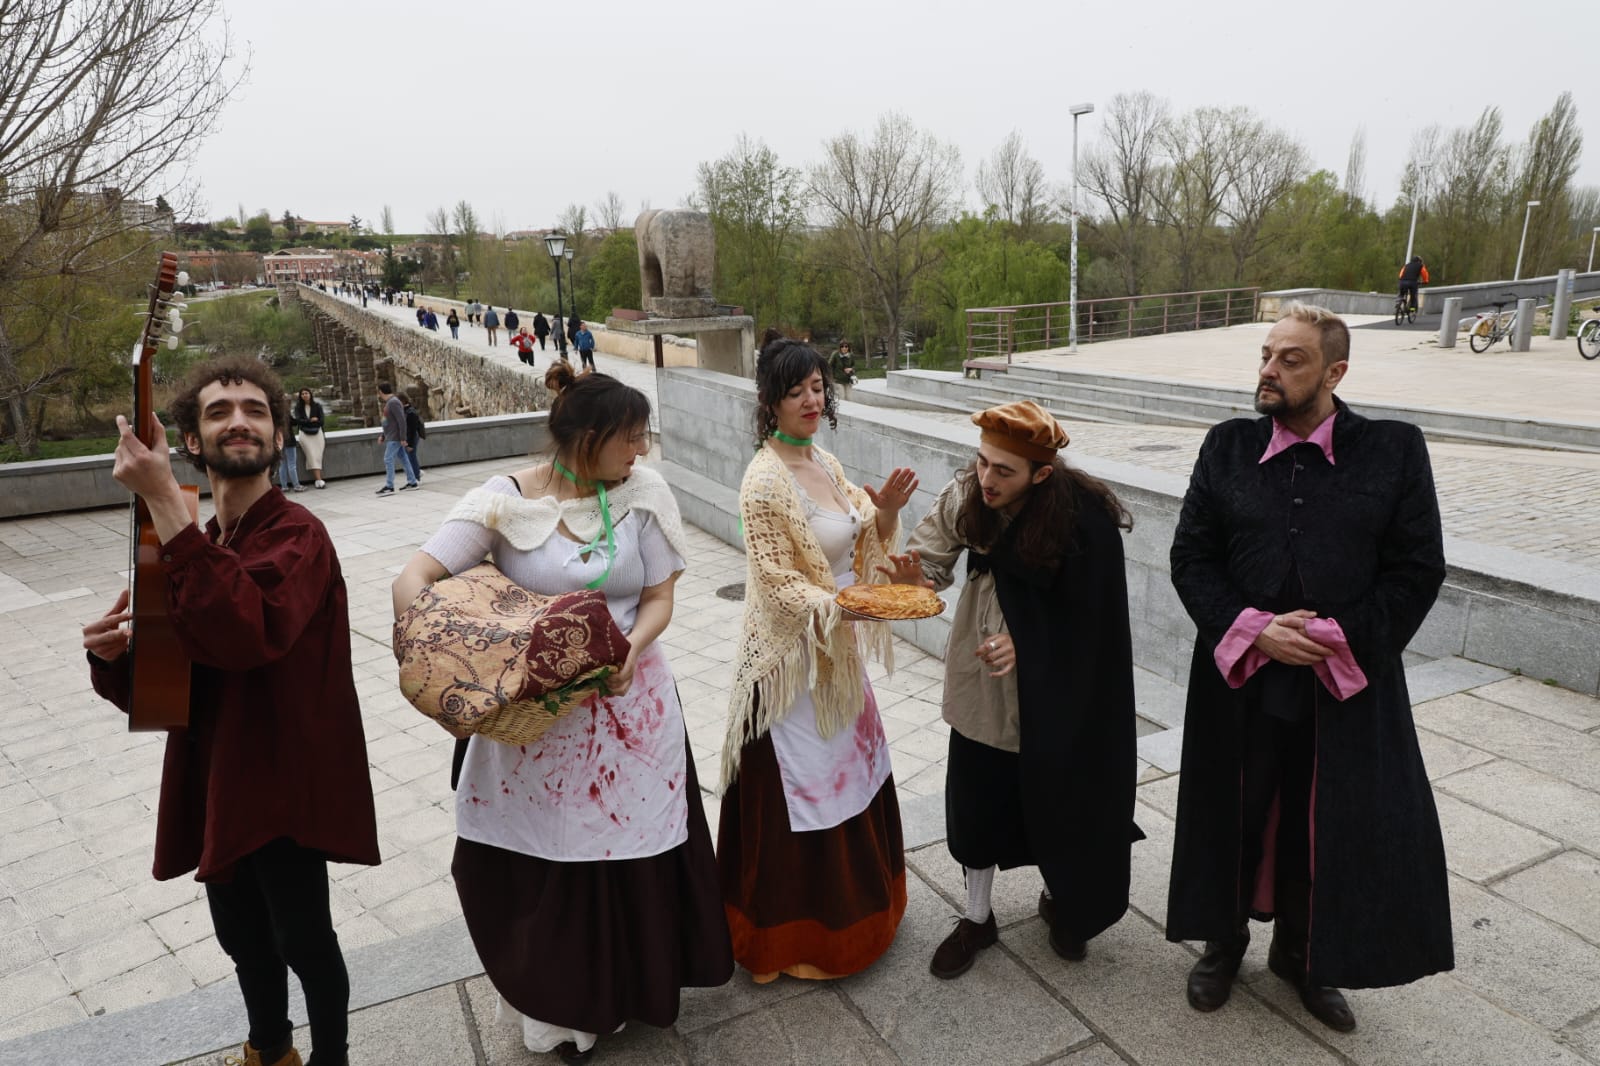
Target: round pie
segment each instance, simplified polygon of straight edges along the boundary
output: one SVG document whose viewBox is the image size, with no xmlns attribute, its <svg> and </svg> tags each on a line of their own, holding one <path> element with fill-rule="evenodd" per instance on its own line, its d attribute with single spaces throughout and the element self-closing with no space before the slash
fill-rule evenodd
<svg viewBox="0 0 1600 1066">
<path fill-rule="evenodd" d="M 931 588 L 907 584 L 853 584 L 837 593 L 836 601 L 840 607 L 854 614 L 881 620 L 906 620 L 932 617 L 942 613 L 945 604 Z"/>
</svg>

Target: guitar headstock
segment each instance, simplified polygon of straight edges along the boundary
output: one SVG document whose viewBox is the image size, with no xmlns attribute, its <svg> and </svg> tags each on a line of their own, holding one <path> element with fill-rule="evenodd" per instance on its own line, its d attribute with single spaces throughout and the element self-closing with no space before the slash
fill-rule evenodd
<svg viewBox="0 0 1600 1066">
<path fill-rule="evenodd" d="M 179 335 L 184 327 L 181 312 L 188 305 L 182 302 L 177 290 L 188 281 L 187 274 L 178 270 L 178 256 L 172 252 L 164 252 L 151 290 L 150 303 L 141 337 L 134 347 L 132 361 L 135 381 L 134 424 L 136 434 L 150 448 L 166 448 L 166 440 L 157 441 L 149 423 L 153 405 L 152 401 L 154 356 L 161 341 L 165 339 L 170 349 L 176 349 L 180 342 Z"/>
</svg>

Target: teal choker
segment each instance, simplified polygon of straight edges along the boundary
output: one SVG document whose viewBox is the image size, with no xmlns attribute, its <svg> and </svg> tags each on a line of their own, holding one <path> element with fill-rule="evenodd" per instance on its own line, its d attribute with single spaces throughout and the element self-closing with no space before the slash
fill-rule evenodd
<svg viewBox="0 0 1600 1066">
<path fill-rule="evenodd" d="M 813 438 L 800 438 L 794 437 L 785 433 L 780 430 L 776 430 L 770 435 L 774 438 L 784 443 L 797 447 L 807 447 L 811 446 L 813 442 Z"/>
<path fill-rule="evenodd" d="M 600 588 L 609 576 L 616 553 L 616 544 L 613 521 L 609 508 L 606 488 L 603 483 L 582 481 L 558 460 L 553 460 L 553 469 L 579 488 L 592 487 L 596 488 L 603 529 L 580 550 L 584 553 L 590 553 L 601 549 L 601 542 L 604 538 L 606 559 L 604 570 L 599 577 L 586 584 L 585 588 L 591 590 Z"/>
</svg>

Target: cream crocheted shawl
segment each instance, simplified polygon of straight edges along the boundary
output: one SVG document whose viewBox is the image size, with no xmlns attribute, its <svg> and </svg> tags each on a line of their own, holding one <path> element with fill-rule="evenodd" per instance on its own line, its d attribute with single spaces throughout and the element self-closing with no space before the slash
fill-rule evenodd
<svg viewBox="0 0 1600 1066">
<path fill-rule="evenodd" d="M 749 464 L 739 492 L 747 558 L 746 606 L 722 755 L 720 789 L 725 790 L 737 776 L 741 750 L 746 743 L 764 736 L 787 712 L 804 687 L 811 690 L 820 735 L 827 739 L 852 724 L 863 709 L 862 663 L 868 653 L 892 668 L 892 635 L 887 622 L 847 622 L 834 600 L 837 589 L 827 558 L 809 526 L 798 483 L 772 448 L 764 445 Z M 863 490 L 848 482 L 837 459 L 819 448 L 813 453 L 863 519 L 855 550 L 854 570 L 858 581 L 880 584 L 888 580 L 876 567 L 886 564 L 900 533 L 898 520 L 888 539 L 878 537 L 875 506 Z"/>
<path fill-rule="evenodd" d="M 552 496 L 529 498 L 493 492 L 485 486 L 469 491 L 448 514 L 447 519 L 469 521 L 501 534 L 512 547 L 525 552 L 539 547 L 564 523 L 568 531 L 579 540 L 589 541 L 603 530 L 597 495 L 559 500 Z M 677 502 L 661 473 L 647 466 L 636 465 L 628 479 L 607 493 L 614 524 L 636 509 L 652 515 L 678 557 L 687 559 L 685 535 Z"/>
</svg>

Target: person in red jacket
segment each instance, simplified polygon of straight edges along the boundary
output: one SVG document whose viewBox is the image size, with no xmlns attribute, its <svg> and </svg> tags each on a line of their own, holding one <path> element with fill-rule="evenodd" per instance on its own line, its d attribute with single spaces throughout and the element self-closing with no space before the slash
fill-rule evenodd
<svg viewBox="0 0 1600 1066">
<path fill-rule="evenodd" d="M 169 580 L 168 611 L 176 635 L 193 664 L 188 727 L 169 731 L 160 788 L 153 875 L 164 881 L 192 871 L 204 885 L 218 942 L 234 963 L 250 1024 L 242 1061 L 249 1066 L 301 1066 L 288 1013 L 287 969 L 293 969 L 303 987 L 314 1050 L 309 1066 L 343 1066 L 347 1060 L 348 976 L 329 910 L 328 861 L 377 865 L 375 817 L 361 717 L 352 674 L 347 592 L 332 541 L 320 520 L 270 485 L 270 472 L 283 443 L 287 401 L 278 377 L 254 358 L 231 357 L 199 364 L 170 408 L 180 430 L 180 453 L 207 474 L 217 515 L 202 529 L 192 521 L 165 451 L 147 449 L 121 415 L 113 477 L 147 503 L 161 544 L 160 562 Z M 128 594 L 124 592 L 107 614 L 82 629 L 94 689 L 126 711 L 131 691 Z"/>
<path fill-rule="evenodd" d="M 535 361 L 533 356 L 534 338 L 527 331 L 527 326 L 522 326 L 517 333 L 511 336 L 510 342 L 517 350 L 519 359 L 526 365 L 533 366 Z"/>
</svg>

